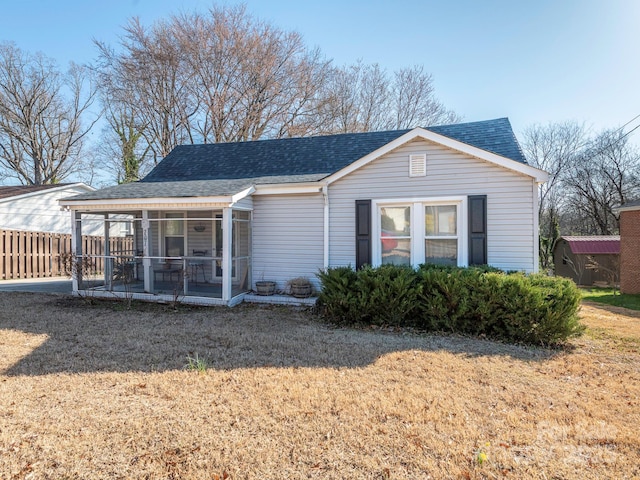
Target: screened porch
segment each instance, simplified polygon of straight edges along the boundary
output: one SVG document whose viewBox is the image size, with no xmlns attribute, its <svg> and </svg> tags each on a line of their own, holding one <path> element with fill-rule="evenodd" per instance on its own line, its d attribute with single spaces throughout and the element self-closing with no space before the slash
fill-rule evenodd
<svg viewBox="0 0 640 480">
<path fill-rule="evenodd" d="M 242 300 L 242 295 L 251 288 L 251 211 L 229 208 L 206 210 L 150 210 L 103 212 L 97 219 L 95 210 L 90 214 L 74 211 L 74 241 L 76 265 L 73 272 L 74 288 L 79 294 L 135 298 L 160 301 L 183 301 L 187 303 L 216 304 L 232 304 Z M 90 254 L 83 249 L 82 231 L 96 226 L 96 222 L 103 224 L 105 233 L 103 252 Z M 95 267 L 101 258 L 104 266 L 103 272 L 98 272 Z"/>
</svg>

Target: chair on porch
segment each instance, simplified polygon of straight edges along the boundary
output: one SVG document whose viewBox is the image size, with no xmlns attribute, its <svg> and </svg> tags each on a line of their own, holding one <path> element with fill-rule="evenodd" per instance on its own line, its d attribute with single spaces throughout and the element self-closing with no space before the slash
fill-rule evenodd
<svg viewBox="0 0 640 480">
<path fill-rule="evenodd" d="M 196 285 L 198 285 L 198 271 L 201 271 L 203 279 L 203 283 L 206 283 L 205 263 L 204 260 L 192 260 L 188 262 L 191 271 L 191 275 L 194 279 Z M 193 249 L 192 253 L 194 257 L 205 257 L 209 250 L 201 250 Z"/>
</svg>

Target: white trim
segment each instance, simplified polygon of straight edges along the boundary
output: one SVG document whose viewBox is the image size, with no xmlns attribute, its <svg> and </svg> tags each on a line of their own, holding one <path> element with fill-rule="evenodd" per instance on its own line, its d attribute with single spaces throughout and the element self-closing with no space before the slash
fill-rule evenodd
<svg viewBox="0 0 640 480">
<path fill-rule="evenodd" d="M 322 191 L 323 185 L 318 181 L 316 182 L 293 183 L 271 184 L 255 184 L 255 195 L 270 195 L 293 194 L 314 193 L 318 193 Z"/>
<path fill-rule="evenodd" d="M 0 203 L 2 203 L 30 197 L 37 196 L 70 188 L 81 188 L 88 192 L 91 192 L 96 190 L 95 188 L 80 182 L 76 183 L 68 184 L 36 191 L 7 197 L 0 199 Z M 70 194 L 74 194 L 71 191 Z"/>
<path fill-rule="evenodd" d="M 180 257 L 187 256 L 188 235 L 187 221 L 188 211 L 162 211 L 159 220 L 163 220 L 159 225 L 158 231 L 159 235 L 158 243 L 160 248 L 161 257 L 171 257 L 166 251 L 166 241 L 167 237 L 174 238 L 183 238 L 183 255 L 179 256 Z M 166 216 L 169 214 L 179 214 L 181 215 L 180 219 L 182 222 L 183 235 L 167 235 L 167 230 L 166 232 L 168 222 L 178 220 L 178 218 L 171 218 Z M 165 260 L 161 260 L 160 263 L 165 263 Z"/>
<path fill-rule="evenodd" d="M 171 209 L 171 205 L 176 203 L 185 204 L 191 204 L 195 206 L 202 204 L 218 204 L 222 207 L 229 206 L 233 200 L 233 196 L 214 196 L 212 197 L 165 197 L 143 198 L 129 198 L 107 199 L 85 200 L 59 200 L 60 205 L 72 207 L 111 206 L 128 205 L 136 205 L 135 210 L 139 206 L 154 204 L 167 205 L 166 209 Z M 183 209 L 186 207 L 182 206 L 178 209 Z"/>
<path fill-rule="evenodd" d="M 625 207 L 624 205 L 619 207 L 615 208 L 612 209 L 614 213 L 618 213 L 628 211 L 635 211 L 640 210 L 640 203 L 639 205 L 629 206 Z"/>
<path fill-rule="evenodd" d="M 324 201 L 323 210 L 323 268 L 326 269 L 329 267 L 329 241 L 330 237 L 329 232 L 330 225 L 329 210 L 329 201 L 328 188 L 326 184 L 322 188 L 322 192 Z"/>
<path fill-rule="evenodd" d="M 82 244 L 81 235 L 82 231 L 81 222 L 81 214 L 72 210 L 70 213 L 71 217 L 71 232 L 72 238 L 71 251 L 73 255 L 71 260 L 74 261 L 78 256 L 82 255 L 81 248 Z M 78 292 L 80 284 L 77 274 L 77 268 L 75 273 L 72 268 L 72 292 Z"/>
<path fill-rule="evenodd" d="M 255 186 L 252 186 L 242 191 L 235 194 L 231 197 L 232 201 L 230 206 L 233 206 L 238 202 L 251 195 L 256 191 Z"/>
<path fill-rule="evenodd" d="M 424 215 L 423 210 L 424 206 L 437 205 L 456 205 L 458 209 L 457 214 L 458 266 L 463 267 L 468 266 L 468 225 L 467 196 L 446 196 L 442 197 L 424 197 L 381 199 L 372 199 L 372 220 L 371 224 L 372 250 L 372 265 L 378 267 L 381 263 L 380 238 L 380 208 L 384 206 L 411 206 L 411 264 L 415 267 L 424 262 L 425 258 L 424 251 Z"/>
<path fill-rule="evenodd" d="M 233 229 L 232 208 L 224 208 L 222 214 L 222 240 L 223 244 L 222 265 L 222 299 L 227 302 L 232 299 L 232 249 L 231 244 L 233 240 L 232 235 Z"/>
<path fill-rule="evenodd" d="M 487 151 L 421 128 L 416 128 L 403 135 L 347 166 L 341 170 L 327 177 L 326 182 L 330 184 L 361 168 L 366 165 L 397 148 L 409 142 L 418 138 L 436 143 L 457 151 L 534 178 L 538 182 L 546 182 L 549 176 L 547 172 L 508 158 Z"/>
<path fill-rule="evenodd" d="M 217 208 L 232 207 L 237 208 L 234 204 L 251 195 L 272 195 L 318 193 L 322 191 L 322 185 L 318 182 L 305 182 L 303 183 L 292 183 L 253 185 L 231 196 L 185 197 L 124 198 L 112 199 L 80 200 L 57 200 L 61 206 L 77 210 L 82 209 L 116 208 L 120 210 L 138 210 L 147 205 L 154 205 L 154 209 L 163 210 L 182 210 L 186 208 L 197 207 Z M 180 204 L 177 208 L 174 204 Z"/>
</svg>

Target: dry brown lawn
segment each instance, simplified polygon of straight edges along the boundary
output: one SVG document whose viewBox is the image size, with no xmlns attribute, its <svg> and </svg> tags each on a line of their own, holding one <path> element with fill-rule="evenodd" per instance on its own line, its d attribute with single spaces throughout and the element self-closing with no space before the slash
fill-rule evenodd
<svg viewBox="0 0 640 480">
<path fill-rule="evenodd" d="M 640 319 L 637 313 L 585 304 L 581 313 L 589 331 L 562 351 L 507 345 L 480 339 L 375 330 L 361 331 L 328 327 L 310 313 L 282 308 L 257 307 L 180 309 L 176 312 L 158 305 L 117 310 L 120 304 L 89 306 L 77 299 L 50 295 L 0 293 L 0 479 L 101 479 L 105 478 L 186 479 L 425 479 L 458 478 L 623 479 L 640 478 Z M 203 372 L 185 369 L 187 356 L 207 360 L 208 368 Z"/>
</svg>

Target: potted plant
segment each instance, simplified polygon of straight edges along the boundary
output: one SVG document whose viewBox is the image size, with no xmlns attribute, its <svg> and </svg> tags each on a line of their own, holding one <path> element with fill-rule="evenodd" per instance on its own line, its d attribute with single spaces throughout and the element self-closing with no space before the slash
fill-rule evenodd
<svg viewBox="0 0 640 480">
<path fill-rule="evenodd" d="M 298 278 L 291 279 L 288 283 L 290 290 L 291 295 L 297 298 L 306 298 L 311 296 L 312 291 L 312 287 L 311 283 L 307 278 L 303 277 L 296 277 Z"/>
<path fill-rule="evenodd" d="M 276 282 L 272 281 L 265 280 L 256 281 L 256 293 L 259 295 L 265 296 L 274 295 L 276 287 Z"/>
</svg>

